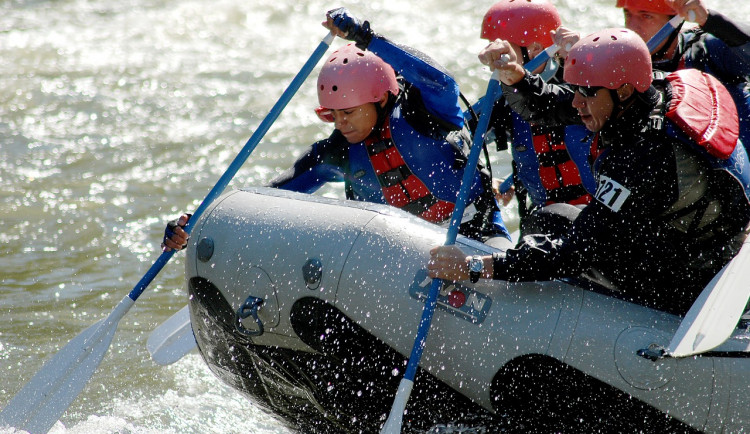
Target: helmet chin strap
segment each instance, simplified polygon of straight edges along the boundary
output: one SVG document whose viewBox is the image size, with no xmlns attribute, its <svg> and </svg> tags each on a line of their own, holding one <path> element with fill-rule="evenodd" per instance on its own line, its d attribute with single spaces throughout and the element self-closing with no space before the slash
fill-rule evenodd
<svg viewBox="0 0 750 434">
<path fill-rule="evenodd" d="M 636 92 L 633 92 L 629 97 L 624 100 L 621 100 L 617 89 L 608 89 L 614 104 L 613 110 L 613 114 L 612 119 L 616 119 L 620 118 L 627 109 L 634 103 L 635 99 Z"/>
<path fill-rule="evenodd" d="M 375 125 L 372 130 L 369 136 L 379 136 L 386 119 L 392 108 L 398 96 L 394 95 L 390 92 L 388 92 L 388 98 L 386 104 L 382 106 L 378 103 L 374 103 L 377 115 L 377 119 Z M 399 91 L 399 95 L 403 94 Z"/>
</svg>

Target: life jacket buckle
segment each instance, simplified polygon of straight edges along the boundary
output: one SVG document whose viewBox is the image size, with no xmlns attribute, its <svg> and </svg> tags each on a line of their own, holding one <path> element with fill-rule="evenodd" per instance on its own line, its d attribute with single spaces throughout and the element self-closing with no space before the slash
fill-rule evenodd
<svg viewBox="0 0 750 434">
<path fill-rule="evenodd" d="M 663 117 L 660 116 L 650 117 L 650 125 L 651 129 L 656 130 L 661 130 L 663 127 Z"/>
</svg>

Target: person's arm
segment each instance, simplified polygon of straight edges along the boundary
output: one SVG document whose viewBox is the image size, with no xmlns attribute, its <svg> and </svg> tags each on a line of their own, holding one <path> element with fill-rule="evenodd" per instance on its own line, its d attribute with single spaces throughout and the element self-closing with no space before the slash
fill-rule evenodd
<svg viewBox="0 0 750 434">
<path fill-rule="evenodd" d="M 428 56 L 412 48 L 395 44 L 384 37 L 373 32 L 368 21 L 362 22 L 351 14 L 346 8 L 338 8 L 327 13 L 327 21 L 324 26 L 335 26 L 339 31 L 339 35 L 355 42 L 359 48 L 371 51 L 393 67 L 396 73 L 409 83 L 418 89 L 425 106 L 429 113 L 460 128 L 463 124 L 463 116 L 459 101 L 459 88 L 454 78 L 432 59 Z"/>
<path fill-rule="evenodd" d="M 566 235 L 559 239 L 553 239 L 545 235 L 531 235 L 524 237 L 516 248 L 485 257 L 484 278 L 509 281 L 551 280 L 555 278 L 576 276 L 598 262 L 611 260 L 610 255 L 616 245 L 627 246 L 635 239 L 640 239 L 649 228 L 643 221 L 656 218 L 677 198 L 676 185 L 674 167 L 674 154 L 670 152 L 668 145 L 640 143 L 638 152 L 620 152 L 616 157 L 610 157 L 601 169 L 605 178 L 620 184 L 611 189 L 606 186 L 607 180 L 600 181 L 601 192 L 579 215 Z M 454 246 L 432 248 L 430 261 L 427 266 L 430 277 L 452 280 L 468 280 L 467 256 Z M 618 189 L 620 195 L 613 202 L 614 195 L 609 193 Z"/>
<path fill-rule="evenodd" d="M 459 127 L 463 126 L 463 114 L 459 102 L 459 87 L 454 78 L 431 58 L 425 54 L 409 47 L 398 45 L 379 35 L 375 35 L 368 48 L 392 66 L 397 74 L 401 75 L 404 79 L 419 90 L 425 107 L 431 114 Z"/>
<path fill-rule="evenodd" d="M 270 187 L 305 193 L 312 193 L 328 182 L 342 182 L 344 178 L 341 160 L 346 146 L 342 143 L 343 137 L 336 129 L 330 138 L 315 143 L 302 154 L 291 167 L 272 180 L 268 185 Z"/>
<path fill-rule="evenodd" d="M 593 202 L 583 209 L 574 222 L 572 227 L 564 237 L 555 239 L 543 234 L 525 236 L 516 248 L 508 250 L 504 253 L 495 253 L 492 257 L 492 278 L 496 280 L 515 281 L 542 281 L 565 277 L 571 277 L 579 275 L 596 263 L 607 259 L 611 252 L 610 243 L 621 234 L 635 236 L 636 232 L 622 230 L 629 224 L 623 224 L 622 221 L 641 221 L 627 216 L 627 212 L 619 213 L 596 201 Z M 626 235 L 617 242 L 629 243 Z"/>
<path fill-rule="evenodd" d="M 709 72 L 725 83 L 743 82 L 750 73 L 750 25 L 738 22 L 716 11 L 707 9 L 702 1 L 668 0 L 671 6 L 679 15 L 687 20 L 697 23 L 701 27 L 687 30 L 681 34 L 681 44 L 679 56 L 684 60 L 686 66 L 703 70 Z"/>
<path fill-rule="evenodd" d="M 702 0 L 664 0 L 667 6 L 671 7 L 677 14 L 687 21 L 696 23 L 704 31 L 720 39 L 730 47 L 739 47 L 750 43 L 750 27 L 744 23 L 739 23 L 722 14 L 717 11 L 708 9 Z"/>
<path fill-rule="evenodd" d="M 575 93 L 565 85 L 545 83 L 540 76 L 527 73 L 522 80 L 513 85 L 502 84 L 503 93 L 510 107 L 526 121 L 550 126 L 559 125 L 581 124 L 580 117 L 571 103 Z"/>
<path fill-rule="evenodd" d="M 708 70 L 718 78 L 726 82 L 745 81 L 750 73 L 750 30 L 747 25 L 736 23 L 725 16 L 710 10 L 706 24 L 700 28 L 708 34 L 702 37 L 701 43 L 705 48 L 705 55 L 709 61 Z"/>
<path fill-rule="evenodd" d="M 510 43 L 500 39 L 493 41 L 480 51 L 478 57 L 481 63 L 487 65 L 494 71 L 499 72 L 502 94 L 497 94 L 497 98 L 504 97 L 508 105 L 526 121 L 547 125 L 564 125 L 581 123 L 580 118 L 571 104 L 574 94 L 570 88 L 546 83 L 540 76 L 527 72 Z"/>
<path fill-rule="evenodd" d="M 739 47 L 743 51 L 747 53 L 748 47 L 750 43 L 750 25 L 743 23 L 739 23 L 734 21 L 728 17 L 714 10 L 709 10 L 706 22 L 700 27 L 705 31 L 720 39 L 730 47 Z"/>
<path fill-rule="evenodd" d="M 517 246 L 504 252 L 482 256 L 484 267 L 480 278 L 518 282 L 523 281 L 544 281 L 558 278 L 578 275 L 590 267 L 595 255 L 599 255 L 594 236 L 599 229 L 603 230 L 602 222 L 595 219 L 586 218 L 586 224 L 579 223 L 579 227 L 569 233 L 569 236 L 561 239 L 553 239 L 546 235 L 526 235 Z M 427 267 L 429 277 L 453 281 L 469 280 L 469 257 L 456 245 L 434 247 L 430 252 L 431 257 Z M 587 227 L 593 225 L 592 229 Z"/>
<path fill-rule="evenodd" d="M 565 251 L 571 248 L 564 246 L 564 241 L 552 239 L 545 235 L 526 235 L 517 247 L 489 255 L 482 256 L 484 266 L 480 278 L 509 281 L 519 281 L 550 280 L 559 277 L 579 274 L 589 266 L 589 262 L 583 257 L 566 256 Z M 428 274 L 430 278 L 438 278 L 451 281 L 460 281 L 469 280 L 469 257 L 456 245 L 434 247 L 430 252 L 430 260 L 427 265 Z M 569 262 L 574 266 L 564 268 Z M 586 252 L 585 248 L 579 251 Z"/>
</svg>

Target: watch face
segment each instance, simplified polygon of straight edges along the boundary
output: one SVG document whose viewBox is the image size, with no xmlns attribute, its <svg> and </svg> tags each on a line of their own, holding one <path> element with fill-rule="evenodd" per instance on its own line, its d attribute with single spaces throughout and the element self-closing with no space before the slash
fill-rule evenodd
<svg viewBox="0 0 750 434">
<path fill-rule="evenodd" d="M 481 272 L 483 269 L 483 260 L 479 257 L 473 257 L 470 262 L 470 266 L 469 267 L 471 272 Z"/>
</svg>

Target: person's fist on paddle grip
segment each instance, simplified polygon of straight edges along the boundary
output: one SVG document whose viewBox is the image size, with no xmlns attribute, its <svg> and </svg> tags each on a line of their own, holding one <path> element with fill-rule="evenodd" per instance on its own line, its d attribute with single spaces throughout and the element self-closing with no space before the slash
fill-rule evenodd
<svg viewBox="0 0 750 434">
<path fill-rule="evenodd" d="M 523 79 L 526 73 L 521 60 L 515 50 L 508 41 L 497 39 L 488 44 L 478 55 L 480 62 L 490 67 L 492 71 L 500 70 L 500 81 L 507 85 L 514 85 Z"/>
<path fill-rule="evenodd" d="M 358 48 L 365 50 L 368 46 L 374 35 L 371 29 L 368 21 L 360 22 L 360 20 L 352 15 L 346 8 L 342 7 L 328 11 L 326 15 L 327 19 L 322 25 L 330 30 L 337 30 L 336 35 L 355 42 Z"/>
<path fill-rule="evenodd" d="M 164 237 L 161 246 L 163 252 L 168 252 L 173 249 L 178 251 L 183 249 L 186 247 L 190 237 L 183 229 L 189 221 L 191 214 L 184 214 L 179 219 L 170 221 L 165 229 Z"/>
</svg>

